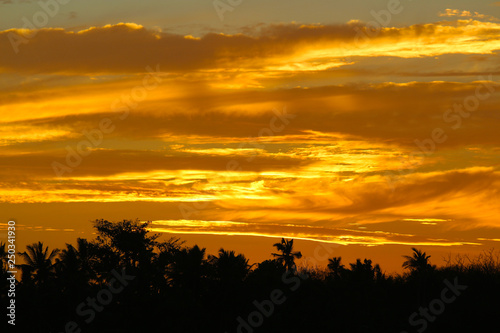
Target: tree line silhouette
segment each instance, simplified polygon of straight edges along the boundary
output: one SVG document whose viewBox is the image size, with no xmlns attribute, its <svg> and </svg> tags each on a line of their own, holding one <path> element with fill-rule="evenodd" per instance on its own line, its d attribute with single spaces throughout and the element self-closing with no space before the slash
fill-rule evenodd
<svg viewBox="0 0 500 333">
<path fill-rule="evenodd" d="M 485 252 L 477 257 L 459 256 L 448 259 L 446 265 L 438 268 L 430 263 L 431 256 L 414 247 L 411 254 L 403 256 L 404 274 L 386 275 L 379 265 L 366 258 L 344 266 L 341 257 L 331 257 L 326 268 L 310 267 L 297 268 L 295 260 L 302 257 L 301 252 L 294 249 L 293 240 L 283 239 L 274 245 L 273 259 L 250 265 L 246 256 L 221 248 L 216 255 L 207 255 L 206 250 L 196 245 L 188 247 L 176 236 L 160 242 L 158 234 L 151 234 L 148 229 L 150 223 L 128 220 L 117 222 L 96 219 L 94 226 L 97 235 L 94 240 L 78 238 L 75 245 L 67 244 L 65 249 L 50 249 L 42 242 L 34 243 L 18 254 L 18 268 L 22 273 L 16 289 L 16 329 L 22 332 L 288 332 L 466 332 L 486 330 L 490 326 L 498 327 L 500 315 L 500 260 L 493 250 Z M 467 287 L 458 298 L 439 311 L 439 315 L 429 314 L 425 325 L 410 323 L 409 318 L 421 309 L 437 304 L 435 300 L 444 294 L 445 280 L 458 282 Z M 261 309 L 261 321 L 256 325 L 240 324 L 257 311 L 255 303 L 264 302 L 274 292 L 281 292 L 283 301 L 275 305 L 271 314 Z M 2 304 L 7 304 L 7 255 L 5 244 L 0 244 Z M 291 289 L 287 282 L 300 275 L 300 283 Z M 123 287 L 117 288 L 117 281 L 123 283 Z"/>
</svg>

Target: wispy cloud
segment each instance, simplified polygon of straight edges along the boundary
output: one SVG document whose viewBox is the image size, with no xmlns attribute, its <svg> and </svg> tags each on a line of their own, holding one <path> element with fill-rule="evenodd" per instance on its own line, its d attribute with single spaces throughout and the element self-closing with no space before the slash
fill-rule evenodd
<svg viewBox="0 0 500 333">
<path fill-rule="evenodd" d="M 479 13 L 475 11 L 473 12 L 465 10 L 451 9 L 446 9 L 444 13 L 440 12 L 438 15 L 441 17 L 455 17 L 468 18 L 481 19 L 485 19 L 491 21 L 498 21 L 500 20 L 490 15 L 482 14 Z"/>
<path fill-rule="evenodd" d="M 444 246 L 477 245 L 480 243 L 437 240 L 431 238 L 419 237 L 409 234 L 403 234 L 375 231 L 376 232 L 321 227 L 275 224 L 243 223 L 244 222 L 224 221 L 182 220 L 161 220 L 152 222 L 151 231 L 180 234 L 237 235 L 280 238 L 283 237 L 319 242 L 332 243 L 342 245 L 360 245 L 373 246 L 393 244 L 394 245 L 421 245 Z"/>
<path fill-rule="evenodd" d="M 496 36 L 500 27 L 492 22 L 469 21 L 446 22 L 395 28 L 384 28 L 373 38 L 363 40 L 363 47 L 358 46 L 360 40 L 356 36 L 356 31 L 366 32 L 369 28 L 358 22 L 342 25 L 271 25 L 251 33 L 230 35 L 210 33 L 197 38 L 149 30 L 140 25 L 129 23 L 90 28 L 76 32 L 53 28 L 39 30 L 29 43 L 20 44 L 19 48 L 25 50 L 18 55 L 14 52 L 2 52 L 0 56 L 1 66 L 4 71 L 32 73 L 122 73 L 143 71 L 143 64 L 159 64 L 163 71 L 169 72 L 198 71 L 215 77 L 237 73 L 247 77 L 248 83 L 260 77 L 270 77 L 291 72 L 325 71 L 349 65 L 346 57 L 362 57 L 395 56 L 403 58 L 430 57 L 446 54 L 488 54 L 500 47 Z M 12 49 L 9 41 L 16 35 L 21 39 L 27 31 L 13 29 L 1 32 L 0 47 L 5 50 Z M 451 10 L 443 15 L 481 15 Z M 256 75 L 256 70 L 262 71 Z"/>
</svg>

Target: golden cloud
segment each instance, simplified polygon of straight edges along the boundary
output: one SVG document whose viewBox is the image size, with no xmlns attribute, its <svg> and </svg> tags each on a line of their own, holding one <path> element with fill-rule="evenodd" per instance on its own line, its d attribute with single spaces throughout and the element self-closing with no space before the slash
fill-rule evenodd
<svg viewBox="0 0 500 333">
<path fill-rule="evenodd" d="M 1 69 L 6 72 L 45 73 L 143 73 L 145 66 L 158 64 L 163 72 L 200 71 L 204 70 L 250 72 L 266 69 L 272 73 L 282 72 L 320 71 L 350 64 L 342 59 L 356 57 L 394 56 L 406 58 L 452 54 L 489 54 L 500 48 L 497 36 L 500 26 L 495 23 L 470 20 L 454 22 L 443 22 L 398 28 L 392 27 L 374 31 L 360 22 L 353 22 L 343 25 L 298 25 L 294 24 L 269 26 L 253 33 L 231 35 L 210 33 L 198 38 L 156 32 L 132 23 L 124 23 L 90 28 L 76 32 L 59 29 L 43 29 L 32 31 L 13 29 L 0 32 L 0 49 L 6 50 L 0 54 Z"/>
</svg>

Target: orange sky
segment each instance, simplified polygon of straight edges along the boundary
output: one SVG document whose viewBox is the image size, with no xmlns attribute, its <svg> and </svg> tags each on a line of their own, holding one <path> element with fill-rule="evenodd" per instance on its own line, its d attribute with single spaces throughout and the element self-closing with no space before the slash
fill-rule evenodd
<svg viewBox="0 0 500 333">
<path fill-rule="evenodd" d="M 122 23 L 111 15 L 105 24 L 95 25 L 93 20 L 73 26 L 55 20 L 34 31 L 15 24 L 0 31 L 0 219 L 18 221 L 18 248 L 37 240 L 59 247 L 80 237 L 92 238 L 91 219 L 150 219 L 156 232 L 179 235 L 191 245 L 197 242 L 214 253 L 220 247 L 242 251 L 254 261 L 267 259 L 278 236 L 294 238 L 306 257 L 314 257 L 318 247 L 333 246 L 331 254 L 348 259 L 371 258 L 388 271 L 400 270 L 401 254 L 408 254 L 412 245 L 426 250 L 438 264 L 447 253 L 472 253 L 498 246 L 500 239 L 500 127 L 499 42 L 500 21 L 493 15 L 500 7 L 492 4 L 487 14 L 466 6 L 457 9 L 444 6 L 416 23 L 405 17 L 375 30 L 363 20 L 347 16 L 341 21 L 318 23 L 264 19 L 258 24 L 220 26 L 218 22 L 208 29 L 193 26 L 158 26 L 152 16 Z M 18 3 L 2 3 L 3 10 L 21 10 Z"/>
</svg>

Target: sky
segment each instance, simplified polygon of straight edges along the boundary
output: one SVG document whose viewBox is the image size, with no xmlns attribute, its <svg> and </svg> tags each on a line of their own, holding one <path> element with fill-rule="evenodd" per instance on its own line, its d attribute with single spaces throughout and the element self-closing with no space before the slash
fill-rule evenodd
<svg viewBox="0 0 500 333">
<path fill-rule="evenodd" d="M 213 254 L 221 247 L 245 253 L 252 263 L 271 258 L 272 244 L 282 237 L 296 239 L 295 246 L 305 254 L 301 265 L 325 265 L 327 257 L 341 256 L 347 264 L 358 258 L 370 258 L 388 272 L 401 271 L 402 256 L 417 247 L 432 255 L 431 262 L 442 265 L 449 254 L 475 254 L 500 246 L 500 109 L 499 61 L 500 39 L 500 2 L 403 0 L 373 1 L 247 1 L 243 0 L 185 1 L 0 0 L 0 218 L 5 241 L 8 220 L 16 220 L 18 249 L 38 240 L 59 248 L 79 237 L 94 238 L 91 221 L 98 219 L 151 221 L 151 230 L 167 237 L 178 236 L 190 245 L 199 244 Z"/>
</svg>

